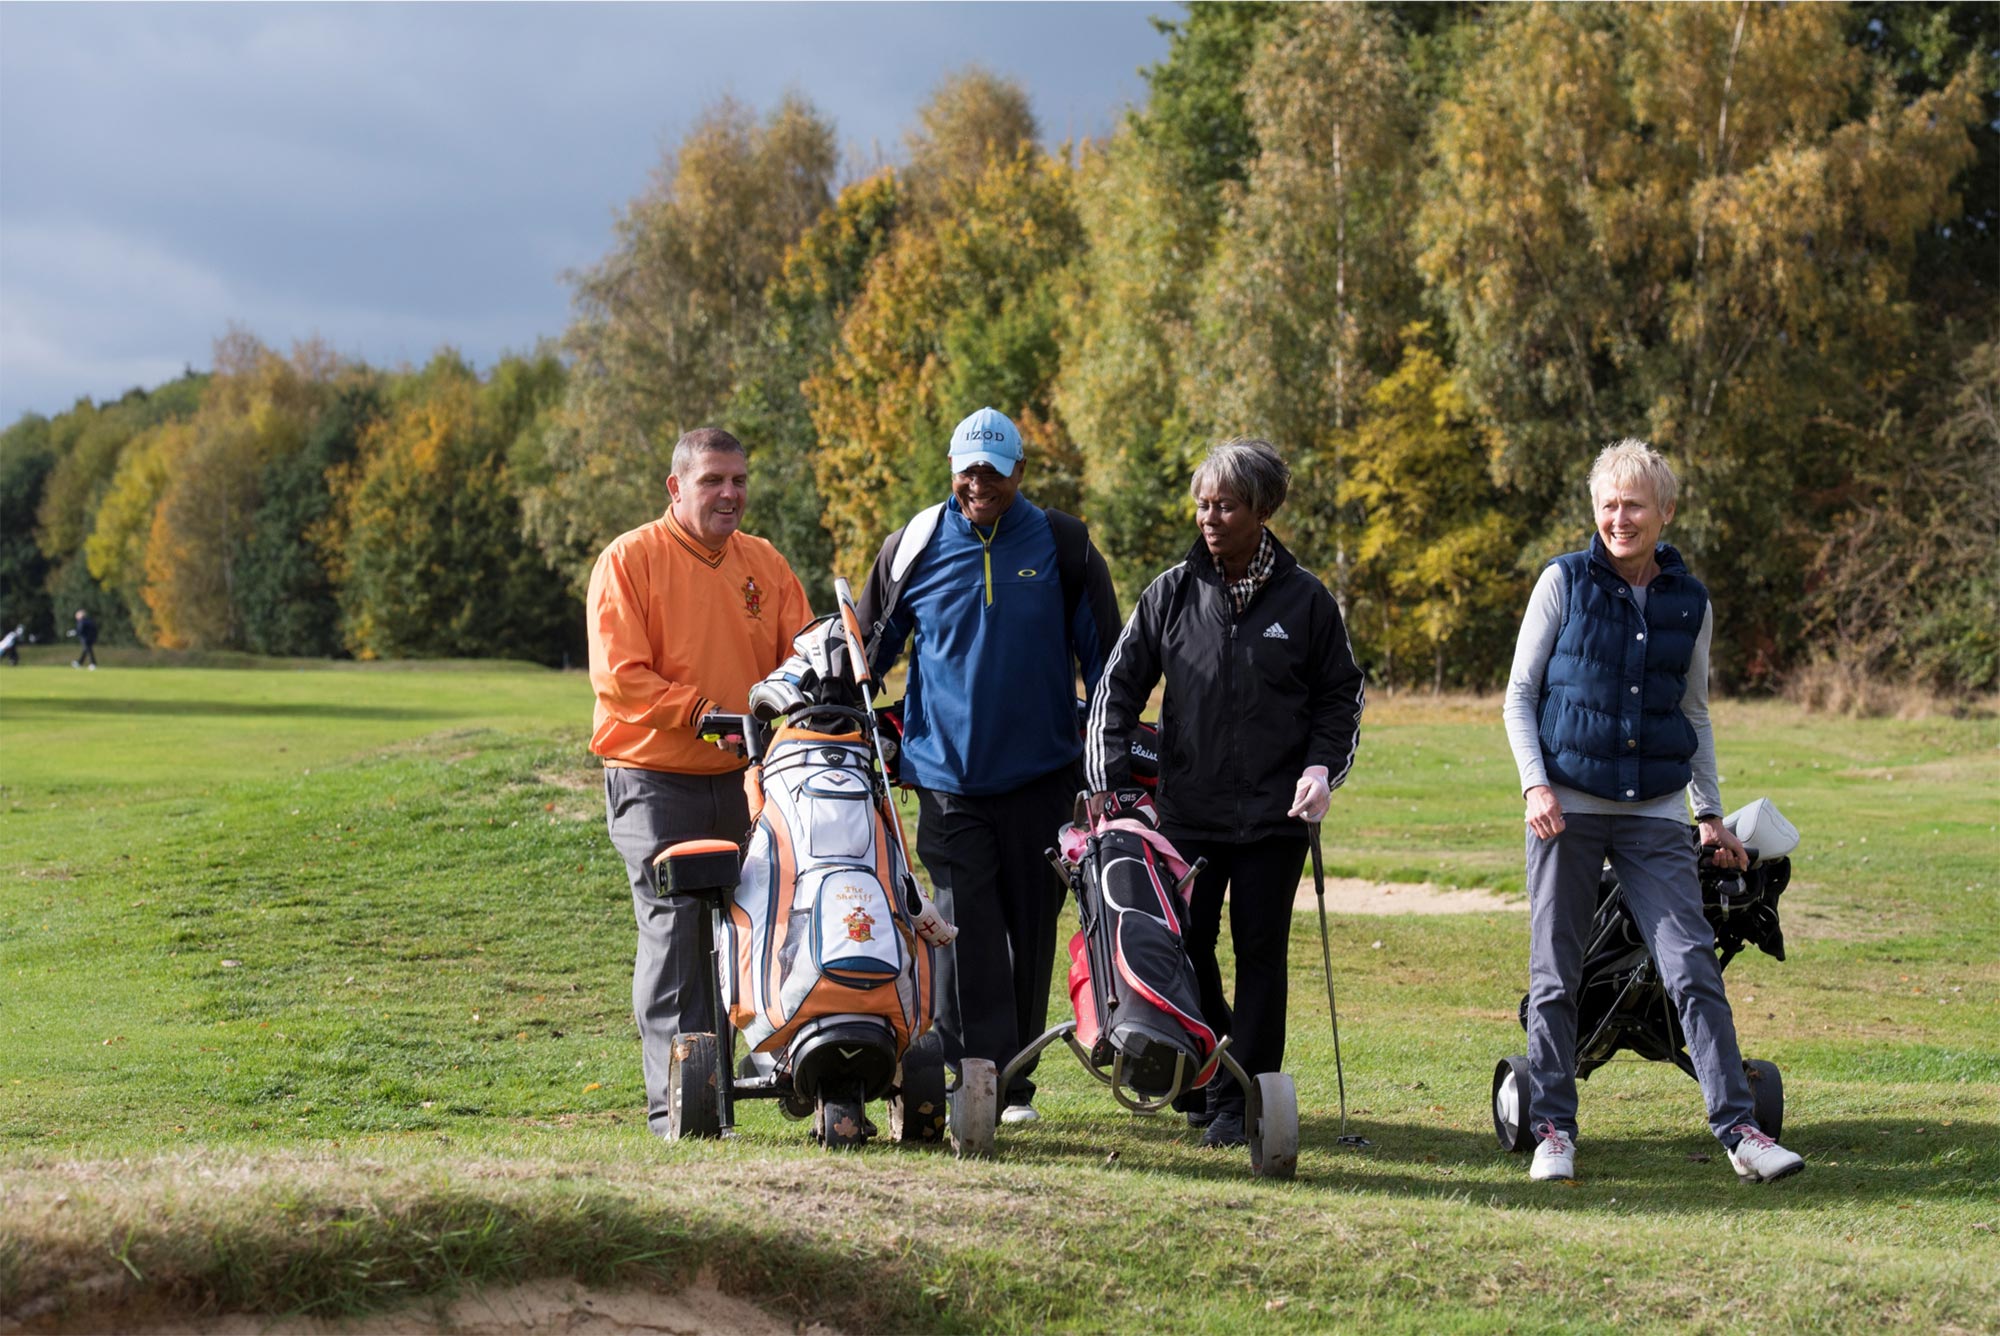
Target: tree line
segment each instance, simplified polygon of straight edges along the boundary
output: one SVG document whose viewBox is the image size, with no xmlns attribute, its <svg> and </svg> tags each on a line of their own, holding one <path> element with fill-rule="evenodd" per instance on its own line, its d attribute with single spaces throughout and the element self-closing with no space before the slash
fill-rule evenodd
<svg viewBox="0 0 2000 1336">
<path fill-rule="evenodd" d="M 560 340 L 479 373 L 448 349 L 422 369 L 374 370 L 306 344 L 283 356 L 237 330 L 219 342 L 212 371 L 8 428 L 0 456 L 0 619 L 41 631 L 88 605 L 113 639 L 301 655 L 575 657 L 583 582 L 604 542 L 660 513 L 672 442 L 693 425 L 727 425 L 752 448 L 751 529 L 776 541 L 825 607 L 834 573 L 860 578 L 883 536 L 946 489 L 945 432 L 987 403 L 1016 420 L 1029 447 L 1028 494 L 1087 517 L 1128 599 L 1192 540 L 1187 478 L 1202 449 L 1224 435 L 1262 434 L 1288 457 L 1297 481 L 1276 528 L 1344 603 L 1358 653 L 1378 684 L 1488 687 L 1504 675 L 1517 613 L 1539 564 L 1589 532 L 1582 478 L 1598 446 L 1630 434 L 1662 448 L 1684 481 L 1674 539 L 1718 595 L 1717 672 L 1732 689 L 1767 689 L 1814 661 L 1957 692 L 2000 686 L 2000 10 L 1981 4 L 1189 5 L 1136 106 L 1107 139 L 1048 150 L 1021 87 L 973 67 L 947 76 L 916 115 L 900 164 L 843 173 L 834 125 L 800 95 L 762 112 L 726 99 L 710 107 L 621 214 L 610 253 L 573 278 L 575 315 Z"/>
</svg>

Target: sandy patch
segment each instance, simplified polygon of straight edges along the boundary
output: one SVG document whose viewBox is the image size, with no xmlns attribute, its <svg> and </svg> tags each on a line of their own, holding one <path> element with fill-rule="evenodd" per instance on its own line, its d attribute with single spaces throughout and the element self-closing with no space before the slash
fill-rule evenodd
<svg viewBox="0 0 2000 1336">
<path fill-rule="evenodd" d="M 424 1304 L 349 1321 L 274 1318 L 262 1315 L 227 1313 L 205 1318 L 173 1317 L 152 1321 L 126 1314 L 92 1316 L 76 1314 L 45 1330 L 69 1332 L 117 1330 L 140 1336 L 426 1336 L 430 1333 L 449 1333 L 453 1336 L 554 1336 L 626 1336 L 638 1332 L 662 1336 L 795 1336 L 800 1329 L 743 1299 L 729 1296 L 702 1280 L 672 1295 L 643 1290 L 598 1291 L 564 1280 L 545 1280 L 464 1295 L 447 1305 Z M 809 1336 L 835 1336 L 831 1329 L 815 1324 L 802 1329 Z"/>
<path fill-rule="evenodd" d="M 1329 877 L 1326 881 L 1326 907 L 1330 913 L 1384 915 L 1427 915 L 1526 911 L 1526 897 L 1507 897 L 1491 890 L 1442 888 L 1431 883 L 1387 883 L 1355 878 Z M 1301 880 L 1295 900 L 1295 909 L 1315 909 L 1317 896 L 1311 877 Z"/>
</svg>

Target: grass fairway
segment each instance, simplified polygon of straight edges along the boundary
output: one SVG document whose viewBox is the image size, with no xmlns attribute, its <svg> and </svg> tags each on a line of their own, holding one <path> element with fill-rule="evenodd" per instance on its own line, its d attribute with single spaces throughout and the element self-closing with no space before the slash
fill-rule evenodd
<svg viewBox="0 0 2000 1336">
<path fill-rule="evenodd" d="M 1494 1147 L 1485 1106 L 1493 1062 L 1523 1048 L 1514 1010 L 1526 978 L 1524 916 L 1340 917 L 1332 922 L 1351 1118 L 1375 1149 L 1342 1151 L 1316 923 L 1295 924 L 1289 1056 L 1306 1125 L 1297 1182 L 1253 1182 L 1244 1155 L 1202 1153 L 1183 1125 L 1127 1117 L 1059 1050 L 1042 1065 L 1044 1122 L 1000 1133 L 1001 1158 L 980 1164 L 881 1146 L 830 1158 L 766 1103 L 747 1106 L 737 1141 L 666 1146 L 647 1136 L 629 999 L 631 912 L 584 739 L 590 696 L 582 675 L 496 667 L 202 670 L 113 666 L 94 674 L 33 665 L 0 676 L 0 1327 L 177 1313 L 357 1314 L 537 1275 L 672 1287 L 701 1273 L 781 1314 L 854 1330 L 1850 1330 L 1993 1331 L 2000 1318 L 2000 726 L 1993 719 L 1854 722 L 1809 718 L 1774 703 L 1717 710 L 1727 800 L 1773 796 L 1805 834 L 1784 908 L 1790 959 L 1744 956 L 1727 974 L 1745 1050 L 1784 1068 L 1787 1143 L 1809 1157 L 1808 1173 L 1770 1188 L 1740 1188 L 1704 1129 L 1696 1086 L 1664 1065 L 1617 1062 L 1584 1084 L 1580 1182 L 1538 1186 Z M 1325 829 L 1330 873 L 1520 890 L 1520 814 L 1494 706 L 1371 701 L 1360 760 Z"/>
</svg>

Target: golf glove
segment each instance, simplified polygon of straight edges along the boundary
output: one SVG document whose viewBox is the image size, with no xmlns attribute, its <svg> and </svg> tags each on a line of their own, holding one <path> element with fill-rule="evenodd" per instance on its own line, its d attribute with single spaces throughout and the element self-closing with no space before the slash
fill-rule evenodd
<svg viewBox="0 0 2000 1336">
<path fill-rule="evenodd" d="M 1301 818 L 1310 823 L 1318 823 L 1324 816 L 1330 803 L 1331 790 L 1325 766 L 1309 766 L 1303 771 L 1296 784 L 1293 805 L 1288 809 L 1287 816 Z"/>
<path fill-rule="evenodd" d="M 950 944 L 958 934 L 958 928 L 946 921 L 933 902 L 919 890 L 916 894 L 920 912 L 915 916 L 914 928 L 920 938 L 931 946 L 940 947 Z"/>
</svg>

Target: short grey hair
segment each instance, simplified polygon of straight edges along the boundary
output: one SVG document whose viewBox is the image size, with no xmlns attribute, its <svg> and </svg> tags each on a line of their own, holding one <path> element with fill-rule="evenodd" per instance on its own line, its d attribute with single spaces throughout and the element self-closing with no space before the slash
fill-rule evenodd
<svg viewBox="0 0 2000 1336">
<path fill-rule="evenodd" d="M 1232 492 L 1261 517 L 1268 517 L 1280 508 L 1287 496 L 1291 473 L 1273 445 L 1262 438 L 1234 437 L 1213 446 L 1195 470 L 1190 485 L 1190 494 L 1198 498 L 1204 483 L 1212 483 Z"/>
<path fill-rule="evenodd" d="M 1676 500 L 1677 480 L 1668 462 L 1645 441 L 1628 437 L 1608 445 L 1599 453 L 1588 475 L 1587 485 L 1593 508 L 1597 505 L 1599 484 L 1641 483 L 1651 490 L 1655 504 L 1663 513 L 1671 508 Z"/>
<path fill-rule="evenodd" d="M 748 456 L 741 442 L 729 432 L 721 428 L 704 427 L 689 431 L 680 437 L 673 450 L 671 471 L 674 476 L 687 477 L 695 468 L 699 455 L 705 452 L 722 452 Z"/>
</svg>

